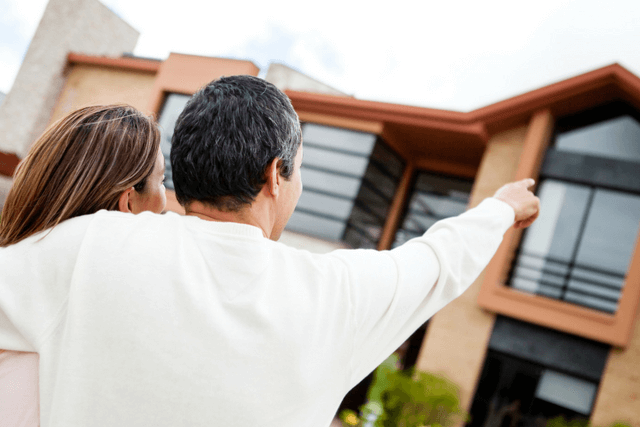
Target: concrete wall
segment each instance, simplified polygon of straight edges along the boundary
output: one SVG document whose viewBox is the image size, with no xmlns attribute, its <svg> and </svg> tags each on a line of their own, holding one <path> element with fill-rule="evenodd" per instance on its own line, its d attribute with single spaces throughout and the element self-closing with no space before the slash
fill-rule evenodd
<svg viewBox="0 0 640 427">
<path fill-rule="evenodd" d="M 16 154 L 23 158 L 31 144 L 46 127 L 64 82 L 63 72 L 66 62 L 66 56 L 69 51 L 89 54 L 118 56 L 134 49 L 139 33 L 97 0 L 50 0 L 29 47 L 12 88 L 0 108 L 0 151 Z"/>
<path fill-rule="evenodd" d="M 68 113 L 83 106 L 101 104 L 125 103 L 137 108 L 147 114 L 151 114 L 151 111 L 146 111 L 153 89 L 155 78 L 155 73 L 121 70 L 97 66 L 76 64 L 67 71 L 64 85 L 52 114 L 49 122 L 54 122 Z"/>
<path fill-rule="evenodd" d="M 457 384 L 460 388 L 461 404 L 466 410 L 470 409 L 476 386 L 483 365 L 488 343 L 493 327 L 495 315 L 481 309 L 476 302 L 484 276 L 483 273 L 462 296 L 455 300 L 434 316 L 429 324 L 416 366 L 420 370 L 442 374 Z M 527 131 L 527 125 L 497 134 L 491 138 L 486 148 L 474 185 L 471 196 L 470 207 L 476 206 L 485 198 L 493 195 L 498 188 L 514 178 Z"/>
</svg>

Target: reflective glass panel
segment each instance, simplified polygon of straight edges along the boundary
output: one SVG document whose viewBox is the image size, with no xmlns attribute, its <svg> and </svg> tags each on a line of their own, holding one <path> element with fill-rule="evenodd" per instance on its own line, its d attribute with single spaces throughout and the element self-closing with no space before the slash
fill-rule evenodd
<svg viewBox="0 0 640 427">
<path fill-rule="evenodd" d="M 606 312 L 615 312 L 630 260 L 634 249 L 640 221 L 640 196 L 632 194 L 596 188 L 548 179 L 541 183 L 538 195 L 541 200 L 541 214 L 537 221 L 526 231 L 512 270 L 511 286 L 517 289 L 575 303 Z"/>
<path fill-rule="evenodd" d="M 303 139 L 305 144 L 312 145 L 316 145 L 331 149 L 348 151 L 368 157 L 372 150 L 376 140 L 375 135 L 356 131 L 325 126 L 310 123 L 304 125 Z"/>
<path fill-rule="evenodd" d="M 597 385 L 588 381 L 548 369 L 543 371 L 535 393 L 535 397 L 555 404 L 561 407 L 567 408 L 585 415 L 589 415 L 597 389 Z"/>
<path fill-rule="evenodd" d="M 303 124 L 303 136 L 304 152 L 302 168 L 303 193 L 292 217 L 286 226 L 288 230 L 307 234 L 328 240 L 343 241 L 354 247 L 375 247 L 380 236 L 380 232 L 386 217 L 386 212 L 392 200 L 403 169 L 402 161 L 375 135 L 367 133 L 313 124 Z"/>
<path fill-rule="evenodd" d="M 625 115 L 600 122 L 559 134 L 556 139 L 555 147 L 560 151 L 566 151 L 606 158 L 612 158 L 629 161 L 640 161 L 640 123 L 630 116 Z"/>
<path fill-rule="evenodd" d="M 447 217 L 456 216 L 462 213 L 466 210 L 472 185 L 471 181 L 441 176 L 424 172 L 420 172 L 417 177 L 413 192 L 402 225 L 396 234 L 394 248 L 410 239 L 421 235 L 436 222 Z"/>
<path fill-rule="evenodd" d="M 158 120 L 161 130 L 161 150 L 165 158 L 165 186 L 169 189 L 174 189 L 170 159 L 171 141 L 175 125 L 178 117 L 186 105 L 191 96 L 182 94 L 172 93 L 167 94 L 167 95 Z"/>
<path fill-rule="evenodd" d="M 400 158 L 379 139 L 372 151 L 369 162 L 351 212 L 344 235 L 344 241 L 354 248 L 376 248 L 387 216 L 387 212 L 392 202 L 405 165 Z"/>
</svg>

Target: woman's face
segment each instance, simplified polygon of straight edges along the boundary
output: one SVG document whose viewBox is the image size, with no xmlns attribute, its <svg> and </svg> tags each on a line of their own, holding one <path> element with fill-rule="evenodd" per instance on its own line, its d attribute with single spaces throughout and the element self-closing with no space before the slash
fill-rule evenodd
<svg viewBox="0 0 640 427">
<path fill-rule="evenodd" d="M 164 210 L 166 203 L 166 198 L 164 182 L 165 160 L 160 150 L 158 150 L 157 158 L 151 174 L 147 180 L 144 191 L 138 192 L 134 190 L 135 196 L 135 201 L 131 206 L 131 211 L 135 214 L 145 211 L 150 211 L 156 213 L 160 213 Z"/>
</svg>

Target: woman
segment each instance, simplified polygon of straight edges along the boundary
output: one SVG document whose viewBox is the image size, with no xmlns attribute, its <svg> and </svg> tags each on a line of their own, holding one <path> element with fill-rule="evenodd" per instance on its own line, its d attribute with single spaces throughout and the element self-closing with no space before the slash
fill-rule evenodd
<svg viewBox="0 0 640 427">
<path fill-rule="evenodd" d="M 0 247 L 8 246 L 74 217 L 93 213 L 102 209 L 136 213 L 147 211 L 161 213 L 166 203 L 164 183 L 164 159 L 160 150 L 160 132 L 155 122 L 132 107 L 121 105 L 109 106 L 93 106 L 80 109 L 53 124 L 34 144 L 17 169 L 12 187 L 5 201 L 0 222 Z M 37 426 L 39 422 L 38 393 L 38 355 L 34 354 L 0 349 L 0 418 L 3 426 Z"/>
</svg>

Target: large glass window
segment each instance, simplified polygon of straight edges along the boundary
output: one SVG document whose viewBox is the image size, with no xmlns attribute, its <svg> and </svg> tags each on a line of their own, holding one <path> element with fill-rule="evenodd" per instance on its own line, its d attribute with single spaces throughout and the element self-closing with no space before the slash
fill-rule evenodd
<svg viewBox="0 0 640 427">
<path fill-rule="evenodd" d="M 546 425 L 548 420 L 560 416 L 567 420 L 587 422 L 591 413 L 609 350 L 607 345 L 499 316 L 496 320 L 476 395 L 471 408 L 471 427 L 500 426 L 537 427 Z"/>
<path fill-rule="evenodd" d="M 165 159 L 165 187 L 172 190 L 174 189 L 170 159 L 171 141 L 175 125 L 179 115 L 183 110 L 191 96 L 182 94 L 170 93 L 166 95 L 165 101 L 161 110 L 158 121 L 161 129 L 161 150 Z"/>
<path fill-rule="evenodd" d="M 397 155 L 386 146 L 382 141 L 378 139 L 369 159 L 369 163 L 364 175 L 346 226 L 343 240 L 353 248 L 376 248 L 382 233 L 382 229 L 386 221 L 388 211 L 395 195 L 396 190 L 404 169 L 404 164 Z"/>
<path fill-rule="evenodd" d="M 383 144 L 376 144 L 368 168 L 346 229 L 347 241 L 354 247 L 374 247 L 379 237 L 386 211 L 390 204 L 403 171 L 403 166 L 393 153 Z M 461 214 L 466 210 L 473 182 L 465 179 L 434 174 L 426 171 L 421 171 L 416 174 L 408 204 L 393 244 L 394 247 L 422 234 L 432 225 L 441 219 Z M 409 369 L 415 366 L 427 328 L 427 322 L 421 326 L 396 350 L 403 369 Z M 366 400 L 366 394 L 373 377 L 373 372 L 347 394 L 338 412 L 346 408 L 357 411 Z"/>
<path fill-rule="evenodd" d="M 402 175 L 403 165 L 399 157 L 388 148 L 376 135 L 367 133 L 313 124 L 303 124 L 304 155 L 301 172 L 304 190 L 297 206 L 287 225 L 288 230 L 306 234 L 332 241 L 343 241 L 354 247 L 367 247 L 372 248 L 376 246 L 397 185 Z"/>
<path fill-rule="evenodd" d="M 436 222 L 442 219 L 459 215 L 465 211 L 468 204 L 473 181 L 458 178 L 442 176 L 427 172 L 419 172 L 416 179 L 414 189 L 411 197 L 401 226 L 397 232 L 393 247 L 400 245 L 410 239 L 421 235 Z"/>
<path fill-rule="evenodd" d="M 548 151 L 541 170 L 541 181 L 538 191 L 541 202 L 541 216 L 525 233 L 512 267 L 510 284 L 515 289 L 569 302 L 610 313 L 616 310 L 639 230 L 640 212 L 640 125 L 634 113 L 622 104 L 614 104 L 559 121 L 554 145 Z"/>
<path fill-rule="evenodd" d="M 425 171 L 419 171 L 416 175 L 412 192 L 405 210 L 401 225 L 396 232 L 393 247 L 398 246 L 413 238 L 424 234 L 433 224 L 442 219 L 459 215 L 467 209 L 471 192 L 473 181 L 456 177 L 440 175 Z M 427 328 L 427 322 L 420 327 L 397 351 L 405 369 L 411 368 L 415 365 Z"/>
</svg>

